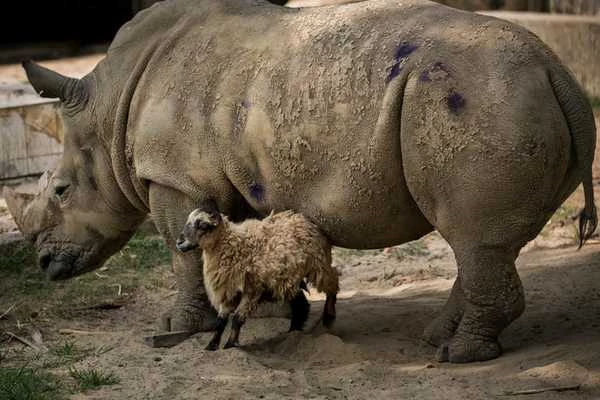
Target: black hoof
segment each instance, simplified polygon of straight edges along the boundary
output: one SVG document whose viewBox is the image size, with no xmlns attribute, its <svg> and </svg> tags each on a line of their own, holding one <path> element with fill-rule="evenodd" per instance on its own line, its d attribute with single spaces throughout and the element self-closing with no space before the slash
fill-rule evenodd
<svg viewBox="0 0 600 400">
<path fill-rule="evenodd" d="M 323 315 L 323 325 L 328 329 L 332 327 L 334 322 L 337 316 L 325 313 Z"/>
<path fill-rule="evenodd" d="M 224 346 L 223 348 L 226 349 L 236 347 L 240 346 L 238 345 L 240 344 L 236 342 L 232 342 L 228 341 Z"/>
<path fill-rule="evenodd" d="M 302 291 L 298 291 L 294 298 L 290 301 L 291 315 L 291 319 L 290 324 L 289 331 L 301 331 L 304 325 L 308 318 L 310 310 L 310 305 Z"/>
<path fill-rule="evenodd" d="M 216 343 L 210 342 L 205 348 L 205 350 L 210 351 L 216 351 L 218 348 L 218 343 Z"/>
</svg>

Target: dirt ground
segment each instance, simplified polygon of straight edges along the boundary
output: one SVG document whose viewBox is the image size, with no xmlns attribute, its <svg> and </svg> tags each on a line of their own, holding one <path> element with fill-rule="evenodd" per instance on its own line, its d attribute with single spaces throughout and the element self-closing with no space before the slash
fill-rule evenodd
<svg viewBox="0 0 600 400">
<path fill-rule="evenodd" d="M 551 391 L 527 395 L 531 399 L 600 399 L 600 285 L 600 241 L 594 239 L 578 252 L 574 245 L 574 223 L 572 218 L 581 197 L 578 192 L 559 211 L 542 234 L 523 251 L 518 261 L 518 268 L 526 291 L 527 311 L 500 336 L 505 354 L 496 360 L 466 365 L 441 364 L 434 361 L 434 348 L 421 343 L 420 336 L 423 329 L 441 310 L 455 275 L 455 265 L 451 250 L 438 234 L 433 233 L 419 241 L 385 250 L 362 251 L 335 249 L 334 265 L 342 272 L 342 291 L 338 305 L 338 318 L 333 329 L 327 332 L 317 324 L 323 301 L 315 292 L 311 296 L 311 315 L 305 333 L 286 333 L 288 320 L 280 318 L 259 318 L 250 320 L 243 331 L 241 348 L 209 352 L 202 350 L 212 334 L 201 333 L 172 348 L 149 348 L 143 344 L 143 337 L 155 332 L 155 319 L 173 299 L 173 277 L 166 266 L 143 279 L 160 284 L 142 285 L 124 298 L 124 306 L 119 309 L 69 313 L 53 318 L 38 318 L 36 323 L 47 347 L 73 342 L 80 348 L 108 349 L 90 354 L 67 367 L 63 365 L 48 370 L 59 377 L 68 375 L 69 368 L 109 371 L 119 377 L 119 384 L 67 395 L 72 399 L 366 399 L 484 399 L 520 397 L 513 392 L 568 387 L 568 391 Z M 4 365 L 18 365 L 20 361 L 40 357 L 39 352 L 13 340 L 0 343 L 6 350 Z M 99 282 L 113 271 L 111 267 L 86 279 Z M 60 329 L 80 329 L 87 334 L 61 335 Z M 0 296 L 0 314 L 11 305 Z M 45 308 L 31 299 L 20 299 L 33 307 Z M 79 283 L 72 281 L 60 284 L 67 288 Z M 7 321 L 3 326 L 6 331 L 12 328 Z"/>
<path fill-rule="evenodd" d="M 411 282 L 394 286 L 382 275 L 382 288 L 374 289 L 367 285 L 343 283 L 344 293 L 338 307 L 338 322 L 329 333 L 319 328 L 309 333 L 285 334 L 286 320 L 258 319 L 250 321 L 243 333 L 243 346 L 237 349 L 208 352 L 202 350 L 211 334 L 199 334 L 178 346 L 167 349 L 150 349 L 141 344 L 141 337 L 151 331 L 151 320 L 158 305 L 157 294 L 146 294 L 130 306 L 111 315 L 101 327 L 95 327 L 112 333 L 81 337 L 76 340 L 96 346 L 109 345 L 114 349 L 102 356 L 83 361 L 94 367 L 109 368 L 121 377 L 121 384 L 74 397 L 80 399 L 301 399 L 477 399 L 498 398 L 508 392 L 564 386 L 578 388 L 572 391 L 542 393 L 528 396 L 533 399 L 585 399 L 600 398 L 600 338 L 598 334 L 600 301 L 598 253 L 600 246 L 595 243 L 576 253 L 573 248 L 533 251 L 522 256 L 518 265 L 527 293 L 527 312 L 501 336 L 505 354 L 497 360 L 467 365 L 440 364 L 433 361 L 433 348 L 420 344 L 419 337 L 424 327 L 440 311 L 452 280 L 437 273 L 428 275 L 430 257 L 423 256 L 412 259 L 417 272 L 411 275 L 402 270 L 399 274 Z M 374 265 L 362 260 L 360 266 L 344 268 L 351 280 L 351 269 L 369 269 Z M 450 257 L 449 253 L 433 261 L 437 266 Z M 317 313 L 322 303 L 313 302 L 313 313 Z M 427 242 L 434 243 L 440 240 L 433 235 Z M 351 257 L 350 264 L 359 260 Z"/>
</svg>

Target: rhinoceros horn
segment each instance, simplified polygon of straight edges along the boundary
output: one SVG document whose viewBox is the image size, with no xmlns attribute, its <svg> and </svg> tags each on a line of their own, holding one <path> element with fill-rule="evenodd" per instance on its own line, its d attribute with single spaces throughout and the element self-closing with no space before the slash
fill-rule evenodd
<svg viewBox="0 0 600 400">
<path fill-rule="evenodd" d="M 31 204 L 37 195 L 29 193 L 23 193 L 7 187 L 5 187 L 3 191 L 3 195 L 6 201 L 9 210 L 21 232 L 26 236 L 32 235 L 35 229 L 33 226 L 28 226 L 26 215 L 27 215 L 27 206 Z"/>
<path fill-rule="evenodd" d="M 32 61 L 25 61 L 21 64 L 25 70 L 29 81 L 39 95 L 46 98 L 60 98 L 61 101 L 69 103 L 78 103 L 83 101 L 87 98 L 86 87 L 80 79 L 67 77 L 37 64 Z"/>
<path fill-rule="evenodd" d="M 40 178 L 38 182 L 38 190 L 37 194 L 18 191 L 8 187 L 4 188 L 3 193 L 8 209 L 19 229 L 23 233 L 25 237 L 32 239 L 43 229 L 48 222 L 49 217 L 47 207 L 43 207 L 43 200 L 41 197 L 48 186 L 50 182 L 52 171 L 45 171 Z"/>
</svg>

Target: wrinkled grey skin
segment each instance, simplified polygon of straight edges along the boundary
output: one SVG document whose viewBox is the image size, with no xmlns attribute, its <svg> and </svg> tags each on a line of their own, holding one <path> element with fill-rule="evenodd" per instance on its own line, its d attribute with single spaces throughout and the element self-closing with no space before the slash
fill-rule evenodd
<svg viewBox="0 0 600 400">
<path fill-rule="evenodd" d="M 577 83 L 548 49 L 530 33 L 510 23 L 418 0 L 378 0 L 335 7 L 288 9 L 259 0 L 177 0 L 161 3 L 139 14 L 119 31 L 104 61 L 82 81 L 66 79 L 29 63 L 25 67 L 36 90 L 62 98 L 66 130 L 64 159 L 44 190 L 33 200 L 8 192 L 9 206 L 22 230 L 36 243 L 49 277 L 62 279 L 96 268 L 124 242 L 148 212 L 172 249 L 190 210 L 212 204 L 235 220 L 291 208 L 314 220 L 335 245 L 354 248 L 376 248 L 404 243 L 437 229 L 454 249 L 459 275 L 441 315 L 425 330 L 424 339 L 438 347 L 440 361 L 465 362 L 495 358 L 502 352 L 497 339 L 500 332 L 524 310 L 523 290 L 513 262 L 522 246 L 535 237 L 556 208 L 583 181 L 587 200 L 582 215 L 582 235 L 587 238 L 596 222 L 591 183 L 591 167 L 595 142 L 595 129 L 590 107 Z M 171 313 L 164 319 L 166 328 L 193 332 L 212 328 L 214 317 L 203 289 L 200 254 L 174 252 L 179 296 Z"/>
</svg>

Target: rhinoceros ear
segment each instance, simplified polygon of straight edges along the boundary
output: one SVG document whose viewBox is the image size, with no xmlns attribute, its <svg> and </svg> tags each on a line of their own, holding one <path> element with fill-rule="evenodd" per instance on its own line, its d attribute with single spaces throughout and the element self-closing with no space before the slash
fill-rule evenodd
<svg viewBox="0 0 600 400">
<path fill-rule="evenodd" d="M 87 95 L 85 86 L 80 79 L 70 78 L 48 69 L 37 64 L 32 61 L 23 61 L 22 65 L 26 72 L 28 80 L 39 95 L 46 98 L 60 98 L 61 101 L 69 103 L 79 103 L 87 100 Z"/>
</svg>

